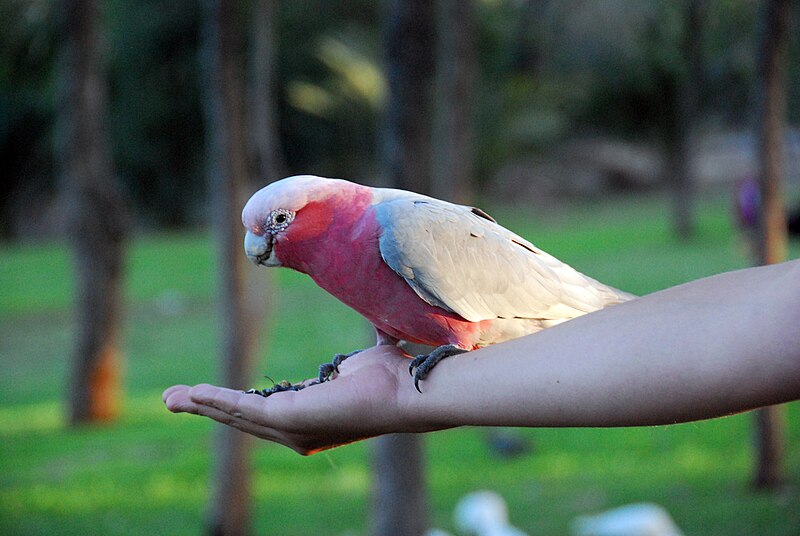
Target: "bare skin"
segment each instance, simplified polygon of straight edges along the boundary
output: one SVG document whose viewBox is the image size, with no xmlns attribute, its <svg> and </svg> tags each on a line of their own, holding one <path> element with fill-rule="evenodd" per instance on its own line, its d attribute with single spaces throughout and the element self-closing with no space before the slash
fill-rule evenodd
<svg viewBox="0 0 800 536">
<path fill-rule="evenodd" d="M 300 391 L 281 392 L 266 398 L 204 384 L 194 386 L 176 385 L 166 390 L 162 398 L 170 411 L 203 415 L 256 436 L 279 443 L 305 455 L 361 439 L 394 432 L 425 432 L 465 425 L 542 427 L 627 426 L 668 424 L 717 417 L 800 398 L 800 259 L 782 264 L 727 273 L 678 286 L 584 316 L 535 334 L 446 359 L 420 385 L 423 394 L 418 393 L 408 372 L 408 357 L 393 345 L 367 349 L 344 362 L 335 380 Z"/>
</svg>

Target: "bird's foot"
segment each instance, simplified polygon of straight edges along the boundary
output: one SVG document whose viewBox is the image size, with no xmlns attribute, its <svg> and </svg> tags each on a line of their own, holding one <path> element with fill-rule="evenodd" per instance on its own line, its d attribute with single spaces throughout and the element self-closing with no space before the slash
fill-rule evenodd
<svg viewBox="0 0 800 536">
<path fill-rule="evenodd" d="M 455 345 L 450 344 L 438 347 L 428 354 L 419 355 L 413 358 L 409 367 L 409 372 L 414 378 L 414 384 L 416 389 L 421 393 L 419 386 L 419 381 L 424 380 L 439 361 L 445 358 L 467 352 L 468 351 Z"/>
<path fill-rule="evenodd" d="M 319 367 L 319 371 L 317 383 L 322 383 L 331 380 L 334 373 L 339 374 L 339 365 L 348 358 L 362 351 L 363 350 L 357 350 L 346 354 L 336 354 L 331 362 L 321 364 Z"/>
<path fill-rule="evenodd" d="M 266 389 L 250 389 L 244 392 L 247 394 L 256 394 L 266 398 L 273 394 L 286 391 L 299 391 L 311 385 L 315 385 L 319 383 L 316 379 L 308 383 L 293 384 L 285 380 L 273 385 L 273 387 Z"/>
<path fill-rule="evenodd" d="M 285 380 L 274 384 L 271 388 L 265 389 L 248 389 L 244 394 L 255 394 L 266 397 L 276 393 L 287 391 L 298 391 L 314 385 L 317 385 L 331 380 L 334 373 L 338 374 L 341 363 L 348 358 L 362 351 L 363 350 L 357 350 L 346 354 L 336 354 L 330 363 L 322 363 L 319 367 L 318 377 L 312 380 L 308 380 L 302 383 L 293 384 Z"/>
</svg>

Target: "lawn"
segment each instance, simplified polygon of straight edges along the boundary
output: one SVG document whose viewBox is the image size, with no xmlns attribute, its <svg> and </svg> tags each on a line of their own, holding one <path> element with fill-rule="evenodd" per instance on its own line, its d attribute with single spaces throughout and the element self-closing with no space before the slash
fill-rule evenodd
<svg viewBox="0 0 800 536">
<path fill-rule="evenodd" d="M 61 242 L 0 246 L 0 463 L 0 534 L 197 534 L 202 532 L 208 488 L 214 422 L 166 412 L 159 395 L 169 384 L 213 381 L 216 374 L 213 248 L 206 233 L 145 236 L 135 239 L 129 256 L 124 337 L 125 397 L 122 419 L 112 425 L 65 427 L 62 404 L 75 324 L 69 308 L 72 293 L 70 256 Z M 452 531 L 451 511 L 460 496 L 477 489 L 495 489 L 508 501 L 512 523 L 535 535 L 568 535 L 570 518 L 631 502 L 654 501 L 665 507 L 688 535 L 798 535 L 800 527 L 800 405 L 787 405 L 787 466 L 792 485 L 775 494 L 754 493 L 747 487 L 752 464 L 752 417 L 747 415 L 677 426 L 623 429 L 532 429 L 520 431 L 533 445 L 531 454 L 511 459 L 496 458 L 487 446 L 483 430 L 467 428 L 425 435 L 433 525 Z M 544 249 L 598 279 L 636 293 L 645 293 L 699 277 L 748 265 L 744 250 L 729 222 L 729 199 L 707 198 L 699 205 L 697 237 L 681 242 L 671 236 L 663 201 L 655 197 L 617 198 L 601 203 L 575 203 L 539 211 L 496 207 L 492 215 Z M 370 443 L 364 442 L 305 458 L 284 448 L 259 442 L 255 451 L 254 502 L 256 534 L 365 534 L 370 488 Z M 284 270 L 269 272 L 271 312 L 264 321 L 264 337 L 253 385 L 267 385 L 264 375 L 295 380 L 311 374 L 317 364 L 339 351 L 361 347 L 372 337 L 363 321 L 300 275 Z M 791 257 L 800 257 L 800 246 L 793 244 Z"/>
</svg>

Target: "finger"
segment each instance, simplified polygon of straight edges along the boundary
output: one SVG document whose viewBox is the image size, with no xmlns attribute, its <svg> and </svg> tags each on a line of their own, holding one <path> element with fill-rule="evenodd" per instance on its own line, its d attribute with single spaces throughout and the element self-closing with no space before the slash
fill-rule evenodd
<svg viewBox="0 0 800 536">
<path fill-rule="evenodd" d="M 214 408 L 231 416 L 249 421 L 269 429 L 276 429 L 291 433 L 302 433 L 309 424 L 309 418 L 313 421 L 317 419 L 314 410 L 327 402 L 326 389 L 332 381 L 323 384 L 313 385 L 299 391 L 286 391 L 273 394 L 267 398 L 230 389 L 203 384 L 192 387 L 188 392 L 188 396 L 192 403 Z"/>
<path fill-rule="evenodd" d="M 192 402 L 188 395 L 190 387 L 185 385 L 177 385 L 171 387 L 163 392 L 162 399 L 168 410 L 174 413 L 185 412 L 197 414 L 196 404 Z"/>
<path fill-rule="evenodd" d="M 236 403 L 231 407 L 231 400 L 242 392 L 206 385 L 197 386 L 194 392 L 198 397 L 197 401 L 193 400 L 189 394 L 194 388 L 184 385 L 177 385 L 166 390 L 163 395 L 164 401 L 170 411 L 177 412 L 184 412 L 210 418 L 222 424 L 232 427 L 256 437 L 274 442 L 290 448 L 303 455 L 308 455 L 313 451 L 299 444 L 296 440 L 279 431 L 251 420 L 236 410 Z M 228 408 L 228 411 L 209 405 L 203 404 L 201 400 L 208 400 Z M 240 400 L 266 400 L 260 397 L 245 394 Z M 264 414 L 258 411 L 258 415 Z"/>
<path fill-rule="evenodd" d="M 251 415 L 257 415 L 263 412 L 263 403 L 266 399 L 261 397 L 235 390 L 213 386 L 208 384 L 200 384 L 191 388 L 188 392 L 189 399 L 194 403 L 212 407 L 233 416 L 238 417 L 242 417 L 242 412 L 246 411 Z"/>
<path fill-rule="evenodd" d="M 296 443 L 279 431 L 252 421 L 243 416 L 236 416 L 219 409 L 212 406 L 201 404 L 195 404 L 197 411 L 197 415 L 210 418 L 215 421 L 262 439 L 271 441 L 293 449 L 302 454 L 307 453 L 307 450 L 294 444 Z"/>
<path fill-rule="evenodd" d="M 184 385 L 173 385 L 165 390 L 162 395 L 162 400 L 165 404 L 170 395 L 178 391 L 184 390 L 188 390 L 190 386 Z"/>
</svg>

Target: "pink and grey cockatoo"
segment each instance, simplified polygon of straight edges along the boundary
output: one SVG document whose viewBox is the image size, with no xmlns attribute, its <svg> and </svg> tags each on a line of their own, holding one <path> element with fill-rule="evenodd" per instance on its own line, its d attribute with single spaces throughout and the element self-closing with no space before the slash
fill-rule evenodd
<svg viewBox="0 0 800 536">
<path fill-rule="evenodd" d="M 365 317 L 375 328 L 378 344 L 398 344 L 401 340 L 438 347 L 432 353 L 414 358 L 410 365 L 416 388 L 441 358 L 519 337 L 628 299 L 632 296 L 589 278 L 496 223 L 494 219 L 478 208 L 461 206 L 404 190 L 368 187 L 343 180 L 304 175 L 277 180 L 255 193 L 245 205 L 242 217 L 246 232 L 244 243 L 246 255 L 258 265 L 287 267 L 307 274 L 321 287 Z M 319 382 L 328 380 L 346 355 L 340 355 L 320 367 Z M 253 391 L 264 395 L 288 388 L 277 386 L 271 390 Z"/>
</svg>

